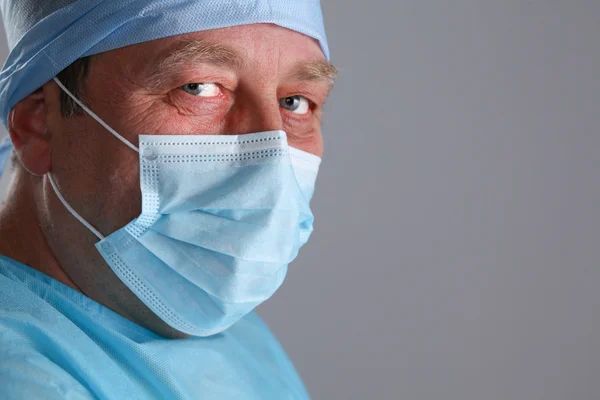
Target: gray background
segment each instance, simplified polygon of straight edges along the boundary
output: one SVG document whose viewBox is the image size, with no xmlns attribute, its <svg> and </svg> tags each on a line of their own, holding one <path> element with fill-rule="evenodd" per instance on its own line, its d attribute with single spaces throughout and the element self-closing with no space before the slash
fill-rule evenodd
<svg viewBox="0 0 600 400">
<path fill-rule="evenodd" d="M 597 0 L 555 1 L 532 0 L 376 1 L 324 0 L 323 5 L 334 62 L 340 66 L 341 77 L 329 103 L 325 123 L 326 154 L 314 204 L 317 221 L 314 237 L 291 269 L 285 285 L 260 311 L 285 346 L 315 399 L 482 399 L 571 400 L 600 398 L 600 229 L 600 133 L 600 4 Z"/>
</svg>

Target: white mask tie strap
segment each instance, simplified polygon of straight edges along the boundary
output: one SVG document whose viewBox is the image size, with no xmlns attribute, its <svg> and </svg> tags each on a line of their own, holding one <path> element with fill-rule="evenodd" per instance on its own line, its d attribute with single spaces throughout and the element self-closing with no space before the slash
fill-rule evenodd
<svg viewBox="0 0 600 400">
<path fill-rule="evenodd" d="M 69 91 L 55 76 L 53 79 L 62 90 L 93 118 L 101 125 L 113 135 L 122 142 L 130 148 L 135 151 L 139 153 L 139 149 L 134 145 L 118 133 L 107 124 Z"/>
<path fill-rule="evenodd" d="M 51 184 L 57 196 L 62 203 L 69 212 L 87 228 L 102 241 L 105 237 L 96 229 L 78 214 L 67 202 L 59 191 L 51 173 L 47 173 L 48 177 Z"/>
</svg>

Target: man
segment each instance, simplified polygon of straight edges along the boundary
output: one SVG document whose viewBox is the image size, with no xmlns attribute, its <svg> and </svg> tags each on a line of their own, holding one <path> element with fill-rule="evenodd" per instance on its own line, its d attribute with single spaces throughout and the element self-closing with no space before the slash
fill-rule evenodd
<svg viewBox="0 0 600 400">
<path fill-rule="evenodd" d="M 0 399 L 299 399 L 308 397 L 300 379 L 275 338 L 252 310 L 280 287 L 289 265 L 311 233 L 313 217 L 309 207 L 322 151 L 321 112 L 336 73 L 329 60 L 319 0 L 117 0 L 2 0 L 1 5 L 11 53 L 0 75 L 0 111 L 9 133 L 16 171 L 0 216 Z"/>
</svg>

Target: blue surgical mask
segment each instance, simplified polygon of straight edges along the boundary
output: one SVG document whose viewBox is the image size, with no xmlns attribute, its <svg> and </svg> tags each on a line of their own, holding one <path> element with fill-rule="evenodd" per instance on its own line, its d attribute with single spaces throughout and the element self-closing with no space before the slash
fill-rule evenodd
<svg viewBox="0 0 600 400">
<path fill-rule="evenodd" d="M 105 237 L 74 211 L 60 193 L 51 175 L 49 179 L 57 195 L 68 210 L 100 239 L 96 247 L 113 271 L 149 308 L 174 329 L 194 336 L 208 336 L 224 331 L 274 294 L 283 282 L 289 263 L 296 258 L 299 248 L 306 243 L 312 231 L 314 218 L 309 206 L 321 158 L 289 146 L 284 131 L 265 132 L 235 136 L 223 135 L 139 135 L 139 150 L 102 121 L 55 79 L 58 85 L 92 116 L 120 140 L 139 153 L 142 214 L 123 228 Z"/>
</svg>

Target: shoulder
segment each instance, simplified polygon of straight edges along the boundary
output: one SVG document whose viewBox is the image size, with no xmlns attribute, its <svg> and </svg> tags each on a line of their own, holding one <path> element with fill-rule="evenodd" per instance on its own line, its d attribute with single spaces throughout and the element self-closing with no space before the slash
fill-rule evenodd
<svg viewBox="0 0 600 400">
<path fill-rule="evenodd" d="M 63 399 L 90 399 L 94 398 L 86 388 L 70 373 L 59 366 L 53 358 L 59 355 L 45 354 L 39 348 L 42 344 L 35 344 L 12 329 L 8 329 L 0 323 L 0 390 L 3 399 L 9 400 L 42 399 L 54 400 Z"/>
<path fill-rule="evenodd" d="M 48 303 L 27 285 L 29 277 L 21 269 L 14 267 L 5 259 L 0 261 L 0 388 L 1 398 L 9 400 L 32 399 L 93 399 L 88 390 L 78 381 L 73 373 L 64 368 L 64 355 L 55 342 L 54 331 L 67 319 Z"/>
</svg>

